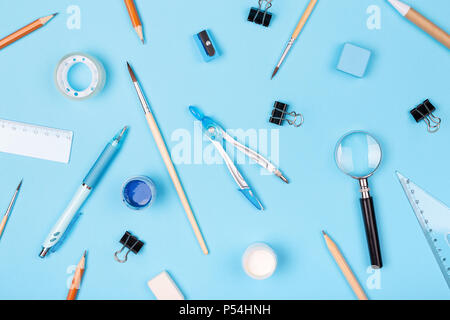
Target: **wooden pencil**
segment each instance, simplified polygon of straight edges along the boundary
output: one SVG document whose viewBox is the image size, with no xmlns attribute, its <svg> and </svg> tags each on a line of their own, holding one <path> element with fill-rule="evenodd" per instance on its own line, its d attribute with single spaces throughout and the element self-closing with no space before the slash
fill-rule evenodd
<svg viewBox="0 0 450 320">
<path fill-rule="evenodd" d="M 0 50 L 16 41 L 34 31 L 40 28 L 50 21 L 57 13 L 54 14 L 40 18 L 36 20 L 22 28 L 2 39 L 0 39 Z"/>
<path fill-rule="evenodd" d="M 136 32 L 140 40 L 144 43 L 144 38 L 142 25 L 137 9 L 135 5 L 134 0 L 124 0 L 128 12 L 132 23 L 132 25 Z"/>
<path fill-rule="evenodd" d="M 77 266 L 75 272 L 66 300 L 75 300 L 77 296 L 85 270 L 86 256 L 86 251 L 84 251 L 84 253 Z"/>
<path fill-rule="evenodd" d="M 393 7 L 403 16 L 434 38 L 449 49 L 450 49 L 450 35 L 421 14 L 410 6 L 401 1 L 397 0 L 388 0 Z"/>
<path fill-rule="evenodd" d="M 335 242 L 323 231 L 322 231 L 325 241 L 329 251 L 332 255 L 337 264 L 341 270 L 344 276 L 359 300 L 368 300 L 366 295 L 353 272 L 343 256 Z"/>
</svg>

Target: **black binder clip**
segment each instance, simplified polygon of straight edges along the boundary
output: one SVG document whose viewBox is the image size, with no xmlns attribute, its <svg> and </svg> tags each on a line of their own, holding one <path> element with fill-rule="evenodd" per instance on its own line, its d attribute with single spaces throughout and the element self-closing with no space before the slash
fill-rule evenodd
<svg viewBox="0 0 450 320">
<path fill-rule="evenodd" d="M 272 5 L 271 1 L 272 2 L 274 0 L 260 0 L 258 1 L 259 5 L 259 8 L 256 8 L 252 7 L 249 12 L 248 21 L 261 25 L 268 27 L 272 18 L 272 14 L 268 12 L 268 10 Z M 263 10 L 263 6 L 265 2 L 265 7 Z"/>
<path fill-rule="evenodd" d="M 120 263 L 124 263 L 127 261 L 127 257 L 130 251 L 136 254 L 140 251 L 144 244 L 144 243 L 134 236 L 128 231 L 126 231 L 119 242 L 123 245 L 122 248 L 114 253 L 114 257 L 116 261 Z M 117 256 L 125 249 L 123 248 L 127 248 L 129 249 L 126 253 L 123 259 L 121 259 Z"/>
<path fill-rule="evenodd" d="M 415 108 L 410 111 L 411 114 L 417 123 L 423 120 L 426 122 L 428 132 L 433 133 L 438 131 L 440 127 L 441 122 L 441 118 L 435 116 L 433 113 L 436 109 L 427 98 L 423 103 L 419 105 Z"/>
<path fill-rule="evenodd" d="M 287 112 L 288 105 L 287 104 L 276 101 L 273 108 L 271 116 L 269 120 L 269 122 L 281 126 L 285 120 L 287 121 L 289 125 L 293 125 L 295 127 L 299 127 L 303 124 L 304 120 L 303 115 L 295 112 Z M 293 118 L 292 119 L 288 119 L 285 117 L 289 116 Z"/>
</svg>

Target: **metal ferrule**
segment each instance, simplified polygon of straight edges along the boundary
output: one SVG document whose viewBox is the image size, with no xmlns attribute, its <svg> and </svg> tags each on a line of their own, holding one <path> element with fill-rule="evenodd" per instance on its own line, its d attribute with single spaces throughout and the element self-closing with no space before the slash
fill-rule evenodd
<svg viewBox="0 0 450 320">
<path fill-rule="evenodd" d="M 362 199 L 366 199 L 370 198 L 370 189 L 368 186 L 368 182 L 366 178 L 363 178 L 358 180 L 360 185 L 360 192 L 362 196 Z"/>
<path fill-rule="evenodd" d="M 291 38 L 288 43 L 285 50 L 284 51 L 277 66 L 279 68 L 285 59 L 293 44 L 295 40 L 294 38 Z"/>
<path fill-rule="evenodd" d="M 133 82 L 143 109 L 144 113 L 148 114 L 149 112 L 150 114 L 150 110 L 145 97 L 139 84 L 136 80 L 135 82 Z"/>
</svg>

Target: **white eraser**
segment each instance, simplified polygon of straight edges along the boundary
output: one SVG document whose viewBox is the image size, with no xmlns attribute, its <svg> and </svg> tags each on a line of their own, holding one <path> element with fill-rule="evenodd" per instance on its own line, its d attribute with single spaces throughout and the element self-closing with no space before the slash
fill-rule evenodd
<svg viewBox="0 0 450 320">
<path fill-rule="evenodd" d="M 149 281 L 148 280 L 148 285 L 150 289 L 153 293 L 156 296 L 157 300 L 184 300 L 184 297 L 170 276 L 165 270 L 155 277 Z"/>
</svg>

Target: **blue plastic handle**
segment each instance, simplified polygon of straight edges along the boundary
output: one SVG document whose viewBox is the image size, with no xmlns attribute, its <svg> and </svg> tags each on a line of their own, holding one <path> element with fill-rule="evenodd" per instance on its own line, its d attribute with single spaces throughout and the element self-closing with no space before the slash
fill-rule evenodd
<svg viewBox="0 0 450 320">
<path fill-rule="evenodd" d="M 248 189 L 237 189 L 259 210 L 264 210 L 264 209 L 262 205 L 258 199 L 254 194 L 250 188 L 246 188 Z"/>
<path fill-rule="evenodd" d="M 204 115 L 202 111 L 198 108 L 194 106 L 190 106 L 189 109 L 192 114 L 197 120 L 202 121 L 204 119 Z"/>
</svg>

